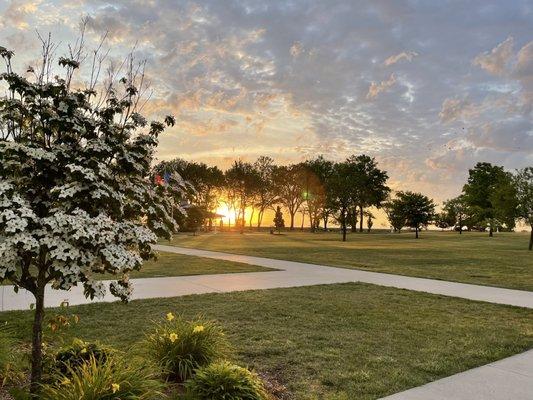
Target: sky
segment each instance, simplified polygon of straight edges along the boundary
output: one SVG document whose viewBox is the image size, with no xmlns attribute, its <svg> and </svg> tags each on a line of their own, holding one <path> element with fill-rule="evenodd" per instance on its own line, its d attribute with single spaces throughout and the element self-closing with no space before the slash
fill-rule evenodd
<svg viewBox="0 0 533 400">
<path fill-rule="evenodd" d="M 62 49 L 75 40 L 81 18 L 87 17 L 87 49 L 94 48 L 103 34 L 109 32 L 105 48 L 111 61 L 121 59 L 135 46 L 137 57 L 147 60 L 147 75 L 154 93 L 145 111 L 150 118 L 172 113 L 178 122 L 161 137 L 157 158 L 163 160 L 179 157 L 227 167 L 237 157 L 249 162 L 264 154 L 281 163 L 298 162 L 321 154 L 335 161 L 362 152 L 375 157 L 382 168 L 388 171 L 392 188 L 420 191 L 440 202 L 459 194 L 470 167 L 482 160 L 514 169 L 533 165 L 533 1 L 409 1 L 399 0 L 347 1 L 253 0 L 227 1 L 131 0 L 113 1 L 91 0 L 0 0 L 0 45 L 16 51 L 16 65 L 22 69 L 35 62 L 40 50 L 36 30 L 43 34 L 51 33 Z"/>
</svg>

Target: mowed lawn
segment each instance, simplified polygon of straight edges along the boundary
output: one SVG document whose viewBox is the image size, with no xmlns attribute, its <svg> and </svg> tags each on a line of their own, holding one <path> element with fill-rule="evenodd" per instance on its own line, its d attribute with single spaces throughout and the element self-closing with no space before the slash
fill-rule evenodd
<svg viewBox="0 0 533 400">
<path fill-rule="evenodd" d="M 144 263 L 140 271 L 131 271 L 130 278 L 164 277 L 171 276 L 179 276 L 232 273 L 273 271 L 274 269 L 258 266 L 236 262 L 221 260 L 163 252 L 158 252 L 158 256 L 157 260 L 151 260 Z M 104 274 L 101 279 L 110 279 L 110 274 Z"/>
<path fill-rule="evenodd" d="M 474 233 L 468 232 L 461 235 L 455 232 L 421 232 L 421 238 L 416 240 L 413 233 L 407 232 L 399 234 L 383 233 L 368 234 L 364 233 L 349 234 L 347 242 L 341 242 L 341 235 L 335 232 L 323 233 L 314 233 L 295 231 L 287 231 L 279 235 L 249 232 L 242 234 L 237 233 L 207 234 L 197 236 L 183 235 L 176 235 L 171 243 L 175 245 L 311 263 L 445 280 L 526 290 L 533 290 L 533 252 L 527 250 L 529 233 L 496 233 L 493 238 L 489 238 L 487 233 Z"/>
<path fill-rule="evenodd" d="M 210 319 L 216 319 L 224 328 L 234 348 L 232 358 L 274 378 L 288 387 L 293 399 L 374 399 L 524 351 L 533 347 L 533 310 L 490 304 L 366 284 L 349 283 L 221 294 L 195 295 L 177 298 L 134 301 L 129 304 L 113 303 L 72 307 L 66 310 L 48 310 L 48 318 L 56 312 L 78 313 L 81 321 L 66 330 L 59 336 L 46 329 L 45 338 L 50 341 L 68 340 L 74 336 L 89 340 L 97 340 L 124 350 L 132 349 L 141 354 L 143 350 L 142 340 L 151 328 L 153 320 L 162 320 L 168 311 L 191 317 L 201 314 Z M 28 341 L 30 336 L 31 311 L 0 313 L 0 323 L 7 321 L 20 340 Z"/>
<path fill-rule="evenodd" d="M 201 257 L 192 256 L 163 252 L 158 252 L 158 256 L 157 260 L 150 260 L 145 262 L 140 271 L 134 271 L 130 272 L 130 278 L 142 278 L 159 277 L 182 276 L 213 274 L 240 273 L 245 272 L 259 272 L 272 271 L 276 269 L 229 261 L 218 260 Z M 109 274 L 95 274 L 95 279 L 100 280 L 112 279 L 114 277 Z M 6 281 L 0 284 L 9 285 L 10 281 Z"/>
</svg>

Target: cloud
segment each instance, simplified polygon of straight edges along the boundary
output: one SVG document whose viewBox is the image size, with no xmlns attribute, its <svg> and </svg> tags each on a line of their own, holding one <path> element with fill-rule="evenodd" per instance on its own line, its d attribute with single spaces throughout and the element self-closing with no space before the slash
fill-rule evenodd
<svg viewBox="0 0 533 400">
<path fill-rule="evenodd" d="M 475 57 L 473 64 L 481 68 L 494 75 L 502 75 L 507 71 L 507 67 L 511 60 L 513 55 L 513 51 L 514 41 L 513 37 L 508 37 L 506 40 L 499 44 L 489 52 L 485 52 Z"/>
<path fill-rule="evenodd" d="M 470 128 L 466 138 L 475 148 L 488 148 L 500 151 L 513 152 L 523 152 L 533 154 L 533 122 L 528 118 L 520 118 L 508 120 L 488 122 L 480 126 Z"/>
<path fill-rule="evenodd" d="M 517 61 L 512 73 L 512 76 L 520 82 L 522 89 L 523 98 L 528 112 L 531 112 L 533 105 L 533 41 L 531 41 L 523 46 L 517 54 Z"/>
<path fill-rule="evenodd" d="M 406 60 L 410 62 L 412 61 L 414 57 L 418 56 L 418 53 L 417 53 L 413 51 L 408 51 L 406 52 L 402 52 L 398 54 L 389 57 L 384 61 L 384 65 L 387 66 L 393 65 L 402 60 Z"/>
<path fill-rule="evenodd" d="M 26 21 L 28 16 L 36 12 L 40 3 L 43 1 L 39 0 L 28 1 L 24 0 L 12 0 L 7 8 L 4 12 L 3 17 L 0 24 L 5 27 L 9 26 L 13 26 L 19 29 L 24 30 L 29 28 L 28 22 Z"/>
<path fill-rule="evenodd" d="M 448 123 L 467 118 L 471 118 L 479 114 L 478 108 L 467 100 L 466 99 L 452 98 L 448 98 L 443 102 L 441 110 L 439 114 L 440 120 L 444 123 Z"/>
<path fill-rule="evenodd" d="M 294 42 L 290 48 L 289 50 L 292 57 L 296 58 L 303 53 L 304 50 L 301 42 Z"/>
<path fill-rule="evenodd" d="M 379 82 L 380 83 L 372 82 L 369 88 L 367 93 L 366 98 L 371 100 L 375 98 L 381 93 L 386 91 L 396 84 L 396 78 L 395 76 L 392 72 L 391 74 L 387 80 Z"/>
</svg>

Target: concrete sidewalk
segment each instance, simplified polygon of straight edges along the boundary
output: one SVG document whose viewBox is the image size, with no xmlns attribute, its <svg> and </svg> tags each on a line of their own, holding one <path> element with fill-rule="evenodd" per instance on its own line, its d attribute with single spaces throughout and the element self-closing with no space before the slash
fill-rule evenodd
<svg viewBox="0 0 533 400">
<path fill-rule="evenodd" d="M 186 248 L 159 245 L 155 248 L 162 251 L 232 261 L 274 268 L 279 271 L 207 275 L 149 278 L 132 279 L 134 287 L 132 299 L 143 299 L 163 297 L 173 297 L 191 294 L 277 288 L 352 282 L 361 282 L 469 299 L 529 308 L 533 308 L 533 292 L 467 284 L 397 275 L 333 267 L 304 263 Z M 0 311 L 28 309 L 34 301 L 32 295 L 21 289 L 16 295 L 11 286 L 0 286 Z M 45 298 L 47 307 L 57 307 L 63 300 L 72 305 L 84 304 L 92 302 L 84 298 L 82 287 L 75 287 L 67 292 L 47 288 Z M 105 298 L 96 300 L 106 302 L 118 300 L 108 293 Z"/>
<path fill-rule="evenodd" d="M 533 349 L 524 353 L 476 368 L 418 387 L 383 398 L 382 400 L 488 400 L 533 400 Z"/>
</svg>

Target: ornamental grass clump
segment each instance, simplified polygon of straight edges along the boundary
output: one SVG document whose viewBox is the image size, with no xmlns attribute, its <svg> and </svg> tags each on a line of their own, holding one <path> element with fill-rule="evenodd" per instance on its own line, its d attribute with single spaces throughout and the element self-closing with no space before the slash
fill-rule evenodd
<svg viewBox="0 0 533 400">
<path fill-rule="evenodd" d="M 164 398 L 162 392 L 164 385 L 148 365 L 138 363 L 138 361 L 124 360 L 111 357 L 104 363 L 98 362 L 93 356 L 88 361 L 83 363 L 76 368 L 67 367 L 67 373 L 58 373 L 53 376 L 54 383 L 42 386 L 38 399 L 47 400 L 135 400 L 160 399 Z"/>
<path fill-rule="evenodd" d="M 164 322 L 157 324 L 154 332 L 147 337 L 147 348 L 150 356 L 161 368 L 167 380 L 183 382 L 191 377 L 196 369 L 207 365 L 224 357 L 228 350 L 228 343 L 221 328 L 215 322 L 198 319 L 194 321 L 188 321 L 169 312 Z"/>
<path fill-rule="evenodd" d="M 197 370 L 195 376 L 185 383 L 186 395 L 188 399 L 201 400 L 266 400 L 270 398 L 266 391 L 260 378 L 254 373 L 245 368 L 226 362 L 217 362 Z"/>
</svg>

